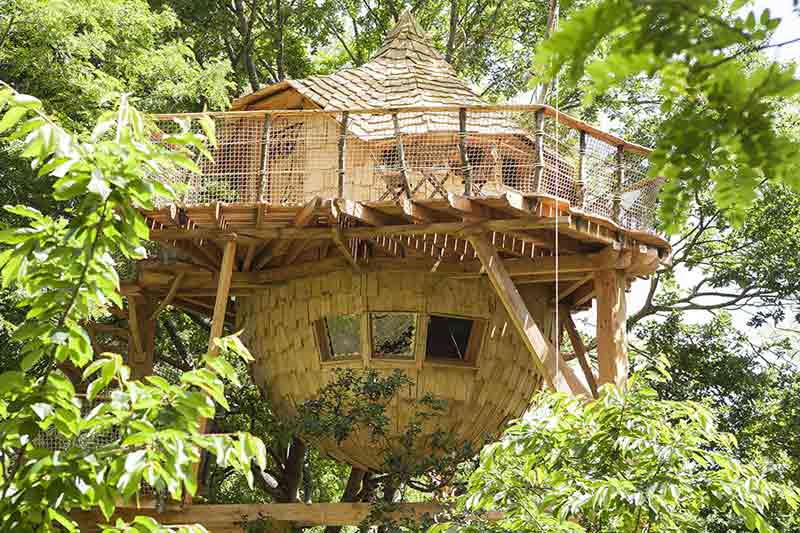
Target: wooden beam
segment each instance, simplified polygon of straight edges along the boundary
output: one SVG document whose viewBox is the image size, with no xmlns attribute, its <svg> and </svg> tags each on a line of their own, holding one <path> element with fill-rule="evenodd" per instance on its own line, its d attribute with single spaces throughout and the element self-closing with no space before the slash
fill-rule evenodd
<svg viewBox="0 0 800 533">
<path fill-rule="evenodd" d="M 406 198 L 411 198 L 411 192 L 408 180 L 404 145 L 397 112 L 393 113 L 392 116 L 395 138 L 397 145 L 398 156 L 400 167 L 401 185 Z"/>
<path fill-rule="evenodd" d="M 146 295 L 132 296 L 128 298 L 129 317 L 128 319 L 129 331 L 127 364 L 131 369 L 131 376 L 135 379 L 141 379 L 153 373 L 156 323 L 151 316 L 154 305 L 152 299 Z"/>
<path fill-rule="evenodd" d="M 372 226 L 380 226 L 389 225 L 396 222 L 394 218 L 381 212 L 376 209 L 367 206 L 359 202 L 350 200 L 335 200 L 331 202 L 332 214 L 336 220 L 340 214 L 356 219 Z"/>
<path fill-rule="evenodd" d="M 590 392 L 581 381 L 577 379 L 572 370 L 545 337 L 529 312 L 525 303 L 496 250 L 489 244 L 483 236 L 473 236 L 470 240 L 497 294 L 517 331 L 531 354 L 534 364 L 548 387 L 552 390 L 569 392 L 576 396 L 589 396 Z"/>
<path fill-rule="evenodd" d="M 333 242 L 344 257 L 350 264 L 355 271 L 360 271 L 360 266 L 356 259 L 352 254 L 350 250 L 342 238 L 342 234 L 337 225 L 332 228 L 331 234 Z"/>
<path fill-rule="evenodd" d="M 625 281 L 624 272 L 617 270 L 604 270 L 596 273 L 595 284 L 597 299 L 597 347 L 599 372 L 598 381 L 601 386 L 607 383 L 612 383 L 622 387 L 627 381 L 629 363 L 628 359 L 626 337 L 626 314 Z"/>
<path fill-rule="evenodd" d="M 448 202 L 451 207 L 461 212 L 464 217 L 471 220 L 478 220 L 491 219 L 495 218 L 490 208 L 471 198 L 459 195 L 452 192 L 448 194 Z"/>
<path fill-rule="evenodd" d="M 568 296 L 572 294 L 585 284 L 593 279 L 593 274 L 589 274 L 582 277 L 564 289 L 559 292 L 558 297 L 558 302 L 562 301 Z"/>
<path fill-rule="evenodd" d="M 228 241 L 225 246 L 222 263 L 220 269 L 218 282 L 211 324 L 208 347 L 209 353 L 217 353 L 217 348 L 213 340 L 222 336 L 223 332 L 231 282 L 236 254 L 236 241 Z"/>
<path fill-rule="evenodd" d="M 156 320 L 161 311 L 172 302 L 176 295 L 182 281 L 187 274 L 184 272 L 179 272 L 175 277 L 166 296 L 155 309 L 150 317 L 151 320 Z"/>
<path fill-rule="evenodd" d="M 440 220 L 443 216 L 438 212 L 433 210 L 419 203 L 405 197 L 402 202 L 402 206 L 404 215 L 416 223 L 431 223 Z"/>
<path fill-rule="evenodd" d="M 576 357 L 577 358 L 590 389 L 593 397 L 598 399 L 598 390 L 596 378 L 589 362 L 586 348 L 574 322 L 570 310 L 565 306 L 561 306 L 561 313 L 564 318 L 564 324 Z"/>
<path fill-rule="evenodd" d="M 472 223 L 466 222 L 441 222 L 421 224 L 403 224 L 371 227 L 367 226 L 341 229 L 343 238 L 369 238 L 376 235 L 405 235 L 447 233 L 476 233 L 494 231 L 555 229 L 555 217 L 538 217 L 536 218 L 513 218 L 481 221 Z M 150 230 L 150 240 L 163 242 L 167 241 L 203 239 L 217 241 L 239 240 L 244 241 L 275 239 L 287 240 L 298 239 L 321 239 L 330 238 L 330 228 L 314 228 L 285 227 L 281 228 L 249 229 L 240 230 L 236 233 L 209 229 L 196 229 L 192 230 L 176 229 Z M 559 217 L 559 231 L 566 233 L 570 226 L 570 217 Z M 592 233 L 592 240 L 609 244 L 616 241 L 611 237 L 598 237 Z"/>
<path fill-rule="evenodd" d="M 154 508 L 141 508 L 118 506 L 111 520 L 107 520 L 97 511 L 76 511 L 70 514 L 86 531 L 96 531 L 97 523 L 114 523 L 118 517 L 129 522 L 136 516 L 151 516 L 164 525 L 178 525 L 201 524 L 211 531 L 215 532 L 228 527 L 232 528 L 243 523 L 264 518 L 280 522 L 293 522 L 307 526 L 329 525 L 334 526 L 356 526 L 367 520 L 374 511 L 371 503 L 358 503 L 311 503 L 229 504 L 203 505 L 195 504 L 187 506 L 169 505 L 161 512 Z M 427 515 L 431 516 L 441 513 L 444 509 L 443 505 L 431 503 L 397 503 L 390 506 L 392 510 L 385 513 L 385 517 L 396 520 L 405 518 L 420 519 Z M 490 512 L 487 517 L 492 520 L 502 519 L 501 513 Z"/>
</svg>

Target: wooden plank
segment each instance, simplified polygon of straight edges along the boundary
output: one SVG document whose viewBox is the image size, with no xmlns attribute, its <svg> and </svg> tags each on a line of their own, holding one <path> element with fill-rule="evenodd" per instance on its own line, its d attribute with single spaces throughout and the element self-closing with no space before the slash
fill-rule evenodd
<svg viewBox="0 0 800 533">
<path fill-rule="evenodd" d="M 626 382 L 628 374 L 628 359 L 626 337 L 626 312 L 625 283 L 624 272 L 617 270 L 604 270 L 596 273 L 595 280 L 595 285 L 597 297 L 597 347 L 599 372 L 598 381 L 601 386 L 607 383 L 612 383 L 622 387 Z"/>
<path fill-rule="evenodd" d="M 461 212 L 464 217 L 468 219 L 494 219 L 492 211 L 490 208 L 470 198 L 453 193 L 448 193 L 448 202 L 451 207 Z"/>
<path fill-rule="evenodd" d="M 209 505 L 195 504 L 187 506 L 169 505 L 161 512 L 154 508 L 141 508 L 118 506 L 111 520 L 105 520 L 99 511 L 76 511 L 70 514 L 86 530 L 93 531 L 97 523 L 113 523 L 118 518 L 129 522 L 136 516 L 151 516 L 164 525 L 176 525 L 201 524 L 213 532 L 220 531 L 222 527 L 233 527 L 244 522 L 265 518 L 280 522 L 293 522 L 307 526 L 327 525 L 336 526 L 358 525 L 369 517 L 372 511 L 372 503 L 310 503 L 230 504 L 219 504 Z M 398 520 L 405 518 L 419 519 L 427 515 L 431 516 L 441 513 L 444 509 L 443 505 L 432 503 L 397 503 L 391 505 L 392 511 L 386 513 L 387 518 Z M 502 518 L 502 514 L 494 512 L 487 515 L 491 520 L 498 520 Z"/>
<path fill-rule="evenodd" d="M 166 296 L 159 304 L 153 312 L 150 318 L 152 320 L 156 320 L 161 311 L 173 301 L 176 295 L 182 281 L 186 277 L 186 272 L 179 272 L 175 277 Z"/>
<path fill-rule="evenodd" d="M 217 350 L 214 340 L 222 336 L 223 332 L 231 282 L 236 254 L 236 241 L 228 241 L 225 246 L 222 263 L 220 269 L 216 296 L 213 311 L 209 338 L 208 349 L 210 353 L 215 354 Z"/>
<path fill-rule="evenodd" d="M 567 392 L 577 396 L 582 395 L 588 397 L 590 392 L 581 381 L 577 379 L 572 370 L 545 337 L 529 312 L 526 305 L 497 252 L 482 236 L 473 236 L 470 240 L 497 294 L 517 331 L 531 355 L 535 366 L 550 389 Z"/>
<path fill-rule="evenodd" d="M 407 198 L 402 200 L 402 206 L 404 215 L 416 223 L 435 222 L 442 218 L 442 214 L 410 199 Z"/>
<path fill-rule="evenodd" d="M 590 389 L 593 397 L 598 399 L 598 392 L 597 381 L 588 359 L 586 348 L 574 322 L 570 310 L 566 306 L 562 306 L 561 314 L 564 318 L 564 325 L 568 335 L 576 357 L 577 358 Z"/>
</svg>

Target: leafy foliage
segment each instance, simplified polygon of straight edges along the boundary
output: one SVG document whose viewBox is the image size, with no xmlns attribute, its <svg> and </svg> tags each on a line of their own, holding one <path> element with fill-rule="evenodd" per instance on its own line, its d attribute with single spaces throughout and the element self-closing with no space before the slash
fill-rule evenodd
<svg viewBox="0 0 800 533">
<path fill-rule="evenodd" d="M 193 469 L 201 448 L 213 452 L 219 462 L 249 475 L 251 459 L 265 465 L 265 450 L 261 441 L 249 435 L 204 435 L 199 432 L 198 419 L 214 415 L 216 403 L 227 409 L 223 380 L 239 384 L 233 366 L 223 357 L 204 357 L 204 366 L 182 374 L 177 384 L 153 375 L 141 382 L 130 380 L 130 372 L 118 354 L 94 354 L 82 322 L 109 305 L 122 306 L 113 253 L 129 259 L 142 258 L 148 230 L 137 209 L 152 207 L 156 194 L 174 197 L 174 192 L 151 178 L 176 164 L 193 170 L 197 165 L 185 154 L 152 143 L 146 119 L 123 100 L 117 112 L 103 115 L 87 140 L 82 140 L 53 123 L 42 111 L 42 102 L 4 87 L 0 92 L 0 132 L 6 132 L 38 174 L 54 177 L 54 198 L 72 204 L 68 218 L 55 219 L 23 205 L 6 207 L 9 212 L 28 220 L 28 225 L 1 232 L 0 240 L 6 247 L 0 254 L 2 284 L 23 294 L 25 320 L 12 334 L 22 351 L 22 371 L 10 370 L 0 376 L 0 530 L 52 531 L 61 526 L 74 532 L 76 526 L 67 514 L 73 509 L 99 507 L 108 519 L 119 501 L 127 501 L 140 490 L 141 480 L 176 499 L 197 489 Z M 82 369 L 87 402 L 97 402 L 89 411 L 73 385 L 56 367 L 65 364 Z M 201 148 L 207 137 L 190 133 L 186 122 L 181 133 L 161 137 L 173 145 Z M 224 353 L 250 358 L 237 338 L 227 338 L 218 343 Z M 47 431 L 58 436 L 64 450 L 46 448 L 41 433 Z M 137 519 L 136 530 L 152 531 L 159 527 L 148 518 Z M 106 441 L 93 448 L 81 444 L 100 436 Z M 213 138 L 210 121 L 201 119 L 207 135 Z M 119 521 L 115 527 L 124 529 L 128 526 Z"/>
<path fill-rule="evenodd" d="M 633 376 L 626 391 L 605 385 L 599 400 L 587 403 L 557 395 L 540 395 L 532 411 L 508 430 L 501 442 L 489 446 L 483 451 L 481 465 L 470 478 L 469 493 L 463 500 L 465 512 L 502 511 L 506 516 L 493 526 L 479 517 L 469 515 L 454 523 L 435 526 L 431 531 L 447 531 L 449 526 L 465 531 L 704 531 L 704 515 L 711 508 L 723 514 L 742 517 L 749 530 L 776 531 L 765 519 L 771 504 L 785 503 L 795 510 L 800 496 L 795 488 L 770 481 L 754 466 L 739 462 L 733 457 L 734 437 L 718 430 L 713 413 L 700 403 L 659 400 L 654 390 L 644 385 L 642 376 Z"/>
<path fill-rule="evenodd" d="M 588 79 L 586 101 L 636 79 L 657 80 L 655 87 L 665 119 L 661 121 L 655 151 L 651 158 L 651 174 L 665 176 L 669 180 L 662 195 L 661 217 L 673 231 L 685 217 L 695 192 L 702 191 L 712 184 L 715 201 L 734 220 L 740 222 L 745 210 L 753 201 L 761 182 L 783 183 L 797 190 L 797 152 L 791 139 L 777 127 L 781 99 L 800 94 L 800 82 L 795 77 L 795 68 L 768 61 L 744 63 L 743 59 L 768 46 L 766 41 L 779 22 L 766 11 L 746 16 L 735 14 L 745 1 L 702 0 L 689 3 L 682 0 L 603 0 L 591 4 L 573 15 L 552 38 L 543 44 L 537 57 L 538 68 L 545 78 L 553 80 L 563 68 L 569 85 Z"/>
</svg>

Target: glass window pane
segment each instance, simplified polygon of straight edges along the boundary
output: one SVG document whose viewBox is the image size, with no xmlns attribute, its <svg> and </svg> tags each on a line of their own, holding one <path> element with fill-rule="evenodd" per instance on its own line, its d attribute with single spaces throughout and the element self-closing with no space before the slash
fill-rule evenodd
<svg viewBox="0 0 800 533">
<path fill-rule="evenodd" d="M 360 359 L 361 325 L 359 315 L 354 314 L 350 315 L 343 315 L 328 317 L 324 318 L 327 337 L 329 355 L 327 360 L 335 360 L 356 359 Z"/>
<path fill-rule="evenodd" d="M 414 342 L 416 331 L 416 313 L 372 313 L 371 317 L 373 348 L 373 358 L 414 359 Z"/>
<path fill-rule="evenodd" d="M 444 316 L 430 315 L 426 346 L 426 357 L 459 360 L 466 360 L 469 342 L 474 320 Z"/>
</svg>

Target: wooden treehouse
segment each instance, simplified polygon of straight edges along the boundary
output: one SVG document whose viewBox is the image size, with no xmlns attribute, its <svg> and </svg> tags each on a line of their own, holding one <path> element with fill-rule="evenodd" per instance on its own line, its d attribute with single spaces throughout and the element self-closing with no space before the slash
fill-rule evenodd
<svg viewBox="0 0 800 533">
<path fill-rule="evenodd" d="M 670 256 L 669 244 L 653 230 L 660 181 L 647 177 L 647 150 L 544 106 L 490 106 L 481 100 L 437 53 L 412 17 L 406 13 L 368 64 L 327 75 L 280 82 L 238 99 L 230 112 L 213 114 L 218 140 L 211 162 L 198 157 L 203 173 L 163 176 L 164 181 L 185 186 L 178 201 L 144 213 L 160 252 L 136 265 L 135 277 L 122 288 L 129 306 L 129 362 L 139 376 L 152 372 L 155 319 L 167 304 L 210 317 L 212 338 L 242 328 L 244 341 L 256 359 L 251 375 L 280 414 L 291 417 L 302 403 L 313 398 L 340 368 L 402 370 L 413 381 L 388 408 L 393 432 L 378 441 L 366 432 L 352 434 L 342 442 L 315 442 L 325 453 L 363 469 L 380 472 L 409 420 L 414 401 L 428 394 L 446 401 L 445 413 L 425 425 L 425 432 L 441 428 L 456 441 L 479 445 L 498 436 L 508 421 L 523 414 L 536 390 L 547 388 L 592 398 L 600 384 L 625 382 L 627 373 L 625 292 L 632 280 L 652 274 Z M 366 513 L 358 504 L 288 507 L 277 504 L 227 511 L 206 508 L 171 512 L 161 519 L 203 520 L 212 531 L 228 531 L 232 515 L 262 512 L 277 519 L 330 524 L 357 523 Z M 597 309 L 597 374 L 592 369 L 570 315 L 593 306 Z M 165 132 L 189 115 L 164 115 L 156 117 Z M 416 454 L 431 454 L 423 433 Z M 557 350 L 566 331 L 571 350 Z"/>
</svg>

